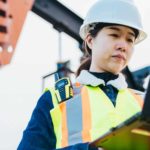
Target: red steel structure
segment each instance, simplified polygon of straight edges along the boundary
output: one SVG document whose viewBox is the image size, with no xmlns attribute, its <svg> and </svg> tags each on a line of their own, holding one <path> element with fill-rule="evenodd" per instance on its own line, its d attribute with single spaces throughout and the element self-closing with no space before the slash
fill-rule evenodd
<svg viewBox="0 0 150 150">
<path fill-rule="evenodd" d="M 0 67 L 2 66 L 10 63 L 13 55 L 15 51 L 15 49 L 19 35 L 23 26 L 26 16 L 28 12 L 32 7 L 34 0 L 0 0 Z"/>
</svg>

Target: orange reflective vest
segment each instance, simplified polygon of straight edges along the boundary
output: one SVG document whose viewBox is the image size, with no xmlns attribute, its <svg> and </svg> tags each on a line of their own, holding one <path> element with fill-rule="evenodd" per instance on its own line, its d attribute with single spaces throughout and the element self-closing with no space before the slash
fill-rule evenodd
<svg viewBox="0 0 150 150">
<path fill-rule="evenodd" d="M 143 101 L 140 97 L 135 95 L 130 89 L 119 90 L 116 101 L 116 106 L 113 105 L 110 100 L 102 90 L 97 86 L 96 87 L 90 86 L 81 86 L 77 87 L 75 91 L 80 91 L 71 99 L 62 103 L 58 104 L 57 101 L 54 90 L 51 91 L 54 107 L 50 112 L 52 119 L 56 136 L 56 148 L 61 148 L 78 143 L 88 142 L 94 140 L 105 133 L 111 128 L 116 126 L 141 110 L 142 105 Z"/>
</svg>

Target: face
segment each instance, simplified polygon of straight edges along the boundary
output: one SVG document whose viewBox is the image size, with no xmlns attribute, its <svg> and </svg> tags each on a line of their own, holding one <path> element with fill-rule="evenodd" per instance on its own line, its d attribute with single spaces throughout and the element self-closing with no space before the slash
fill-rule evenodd
<svg viewBox="0 0 150 150">
<path fill-rule="evenodd" d="M 91 37 L 91 35 L 88 35 L 86 39 L 86 42 L 88 46 L 92 51 L 92 61 L 90 69 L 90 71 L 97 72 L 110 72 L 114 74 L 117 74 L 123 70 L 121 69 L 124 69 L 128 63 L 133 53 L 133 51 L 135 40 L 135 35 L 132 29 L 128 28 L 129 27 L 115 25 L 113 26 L 111 26 L 105 27 L 98 32 L 96 37 Z"/>
</svg>

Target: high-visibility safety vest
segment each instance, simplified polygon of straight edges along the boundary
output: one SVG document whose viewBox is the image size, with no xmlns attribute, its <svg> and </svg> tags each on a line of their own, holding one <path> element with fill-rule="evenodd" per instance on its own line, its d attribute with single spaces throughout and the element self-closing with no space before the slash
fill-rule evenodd
<svg viewBox="0 0 150 150">
<path fill-rule="evenodd" d="M 51 90 L 52 97 L 54 108 L 50 112 L 52 119 L 56 136 L 56 148 L 61 148 L 78 143 L 89 142 L 94 140 L 105 133 L 111 128 L 116 126 L 124 121 L 136 113 L 141 111 L 142 103 L 143 100 L 138 96 L 134 94 L 131 90 L 127 89 L 123 90 L 119 90 L 116 101 L 116 106 L 114 106 L 110 100 L 102 90 L 97 86 L 96 87 L 90 86 L 81 86 L 76 89 L 80 89 L 80 92 L 70 99 L 62 103 L 58 104 L 56 99 L 55 92 Z"/>
</svg>

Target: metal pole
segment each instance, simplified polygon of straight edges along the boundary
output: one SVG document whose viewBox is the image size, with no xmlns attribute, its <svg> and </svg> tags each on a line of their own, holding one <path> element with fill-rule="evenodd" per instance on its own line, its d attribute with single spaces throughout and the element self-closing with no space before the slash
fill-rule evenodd
<svg viewBox="0 0 150 150">
<path fill-rule="evenodd" d="M 62 36 L 61 31 L 57 32 L 59 33 L 58 38 L 58 56 L 59 58 L 58 59 L 60 63 L 62 60 Z"/>
</svg>

